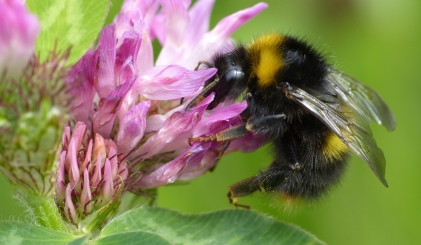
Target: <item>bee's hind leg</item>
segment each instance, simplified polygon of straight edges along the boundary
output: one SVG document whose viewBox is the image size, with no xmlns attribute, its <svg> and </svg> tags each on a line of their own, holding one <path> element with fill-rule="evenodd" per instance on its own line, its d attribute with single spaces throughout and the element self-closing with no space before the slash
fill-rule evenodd
<svg viewBox="0 0 421 245">
<path fill-rule="evenodd" d="M 259 183 L 259 178 L 257 177 L 253 177 L 249 178 L 234 184 L 229 187 L 229 191 L 227 195 L 229 199 L 231 204 L 235 205 L 237 207 L 242 207 L 246 209 L 249 209 L 250 207 L 246 205 L 238 204 L 237 201 L 239 197 L 242 197 L 250 194 L 260 189 L 261 189 L 261 185 Z"/>
</svg>

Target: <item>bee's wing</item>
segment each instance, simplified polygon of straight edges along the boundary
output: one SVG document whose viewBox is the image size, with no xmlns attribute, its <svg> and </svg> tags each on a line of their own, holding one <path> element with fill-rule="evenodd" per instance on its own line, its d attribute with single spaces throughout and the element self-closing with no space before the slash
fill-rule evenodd
<svg viewBox="0 0 421 245">
<path fill-rule="evenodd" d="M 386 163 L 384 155 L 381 149 L 378 148 L 367 121 L 363 118 L 350 107 L 344 105 L 333 103 L 325 103 L 312 95 L 301 89 L 296 87 L 289 87 L 287 92 L 292 99 L 306 108 L 333 131 L 354 153 L 367 162 L 369 166 L 382 183 L 386 186 L 388 186 L 385 177 L 385 167 Z"/>
<path fill-rule="evenodd" d="M 330 73 L 327 77 L 327 80 L 332 84 L 335 91 L 342 101 L 353 109 L 357 113 L 369 123 L 370 119 L 374 120 L 377 124 L 383 124 L 389 131 L 394 129 L 396 125 L 395 119 L 392 113 L 384 101 L 377 93 L 377 92 L 353 78 L 336 70 L 332 69 Z"/>
</svg>

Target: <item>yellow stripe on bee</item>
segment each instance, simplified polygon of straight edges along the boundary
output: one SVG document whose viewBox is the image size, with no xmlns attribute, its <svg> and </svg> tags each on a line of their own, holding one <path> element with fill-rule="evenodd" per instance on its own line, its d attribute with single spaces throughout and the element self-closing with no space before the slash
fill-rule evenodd
<svg viewBox="0 0 421 245">
<path fill-rule="evenodd" d="M 250 54 L 251 60 L 252 75 L 256 76 L 257 78 L 258 85 L 262 87 L 267 87 L 276 84 L 276 76 L 280 70 L 284 66 L 283 59 L 281 52 L 282 43 L 284 38 L 278 34 L 272 34 L 268 35 L 265 35 L 256 40 L 251 43 L 248 49 Z"/>
<path fill-rule="evenodd" d="M 343 155 L 343 154 L 347 153 L 349 149 L 348 147 L 335 133 L 331 132 L 326 138 L 326 139 L 323 146 L 323 153 L 327 160 L 341 160 Z"/>
</svg>

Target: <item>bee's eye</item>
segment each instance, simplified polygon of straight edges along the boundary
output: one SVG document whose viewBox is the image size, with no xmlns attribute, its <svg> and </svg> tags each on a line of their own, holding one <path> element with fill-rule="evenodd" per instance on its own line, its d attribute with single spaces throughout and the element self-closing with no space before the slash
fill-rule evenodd
<svg viewBox="0 0 421 245">
<path fill-rule="evenodd" d="M 237 67 L 229 70 L 221 76 L 219 81 L 212 90 L 210 90 L 203 96 L 207 97 L 210 93 L 215 92 L 215 96 L 214 100 L 210 103 L 207 109 L 211 109 L 215 108 L 218 104 L 222 102 L 226 99 L 230 99 L 235 98 L 240 95 L 239 94 L 233 93 L 230 94 L 231 89 L 232 91 L 233 86 L 238 86 L 238 81 L 244 80 L 245 79 L 245 75 L 243 71 L 239 68 Z"/>
<path fill-rule="evenodd" d="M 222 76 L 220 81 L 219 82 L 215 91 L 218 95 L 224 95 L 228 94 L 229 91 L 235 82 L 239 80 L 244 79 L 245 75 L 244 74 L 241 70 L 235 69 L 231 69 L 228 71 Z"/>
</svg>

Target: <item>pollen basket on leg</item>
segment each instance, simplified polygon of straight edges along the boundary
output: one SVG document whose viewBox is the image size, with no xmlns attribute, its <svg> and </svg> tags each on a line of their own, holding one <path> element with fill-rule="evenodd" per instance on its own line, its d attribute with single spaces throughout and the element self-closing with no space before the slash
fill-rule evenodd
<svg viewBox="0 0 421 245">
<path fill-rule="evenodd" d="M 266 35 L 252 42 L 248 49 L 250 54 L 251 60 L 252 75 L 256 77 L 259 87 L 267 87 L 275 84 L 277 75 L 284 65 L 283 61 L 282 52 L 281 54 L 282 48 L 283 36 L 276 34 L 271 35 Z"/>
</svg>

